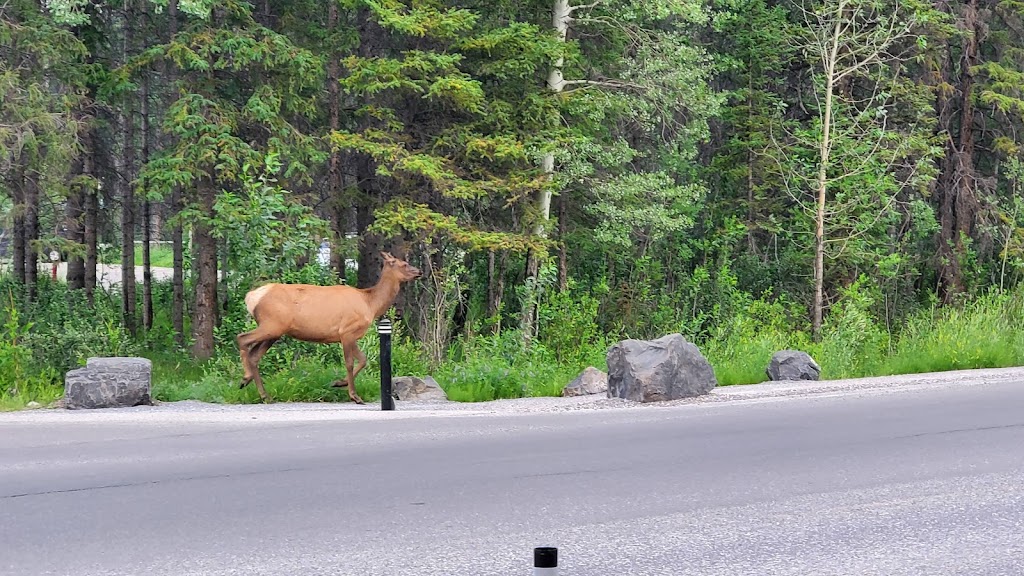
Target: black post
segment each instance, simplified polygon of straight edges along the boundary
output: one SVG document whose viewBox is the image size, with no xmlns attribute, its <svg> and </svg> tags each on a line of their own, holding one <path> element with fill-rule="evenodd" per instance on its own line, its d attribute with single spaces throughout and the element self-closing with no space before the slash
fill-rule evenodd
<svg viewBox="0 0 1024 576">
<path fill-rule="evenodd" d="M 392 394 L 391 355 L 391 342 L 392 326 L 390 320 L 385 317 L 378 320 L 378 332 L 380 340 L 380 364 L 381 386 L 381 411 L 394 410 L 394 400 Z"/>
<path fill-rule="evenodd" d="M 534 576 L 557 576 L 558 572 L 558 552 L 556 547 L 536 547 L 534 550 Z"/>
</svg>

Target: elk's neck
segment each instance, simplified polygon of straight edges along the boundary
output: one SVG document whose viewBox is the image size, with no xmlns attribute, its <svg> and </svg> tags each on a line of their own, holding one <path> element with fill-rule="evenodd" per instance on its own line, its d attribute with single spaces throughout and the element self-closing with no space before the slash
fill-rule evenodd
<svg viewBox="0 0 1024 576">
<path fill-rule="evenodd" d="M 396 278 L 388 274 L 381 277 L 377 284 L 367 290 L 369 297 L 369 306 L 375 318 L 380 317 L 392 305 L 396 298 L 400 288 L 400 283 Z"/>
</svg>

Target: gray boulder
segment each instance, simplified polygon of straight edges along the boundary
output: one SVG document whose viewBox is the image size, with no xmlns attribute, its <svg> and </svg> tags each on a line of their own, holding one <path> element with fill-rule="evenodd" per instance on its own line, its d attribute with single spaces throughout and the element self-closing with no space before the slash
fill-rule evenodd
<svg viewBox="0 0 1024 576">
<path fill-rule="evenodd" d="M 86 367 L 68 371 L 65 377 L 65 387 L 64 406 L 69 409 L 87 409 L 152 405 L 151 394 L 151 361 L 145 358 L 131 357 L 120 357 L 98 358 L 88 358 Z"/>
<path fill-rule="evenodd" d="M 421 378 L 413 376 L 392 377 L 392 394 L 395 399 L 405 401 L 447 401 L 448 397 L 444 391 L 432 377 L 428 376 Z"/>
<path fill-rule="evenodd" d="M 562 393 L 563 397 L 579 396 L 606 393 L 608 388 L 608 378 L 607 374 L 593 367 L 587 367 L 579 376 L 563 388 Z"/>
<path fill-rule="evenodd" d="M 717 384 L 717 379 L 710 364 L 695 345 L 689 342 L 679 333 L 667 335 L 652 341 L 630 339 L 618 342 L 610 348 L 607 354 L 608 374 L 608 396 L 643 402 L 665 401 L 708 394 Z"/>
<path fill-rule="evenodd" d="M 806 352 L 791 350 L 784 350 L 775 353 L 772 357 L 766 370 L 767 377 L 772 381 L 797 380 L 819 380 L 821 368 Z"/>
</svg>

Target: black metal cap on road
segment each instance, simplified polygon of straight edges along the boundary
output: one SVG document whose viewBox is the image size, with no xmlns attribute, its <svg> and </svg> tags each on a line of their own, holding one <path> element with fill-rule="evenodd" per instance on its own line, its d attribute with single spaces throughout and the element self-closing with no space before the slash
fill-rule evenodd
<svg viewBox="0 0 1024 576">
<path fill-rule="evenodd" d="M 379 334 L 392 334 L 392 325 L 390 319 L 386 318 L 381 318 L 377 324 L 377 329 Z"/>
<path fill-rule="evenodd" d="M 536 547 L 534 550 L 534 568 L 554 568 L 558 567 L 557 548 L 555 547 Z"/>
</svg>

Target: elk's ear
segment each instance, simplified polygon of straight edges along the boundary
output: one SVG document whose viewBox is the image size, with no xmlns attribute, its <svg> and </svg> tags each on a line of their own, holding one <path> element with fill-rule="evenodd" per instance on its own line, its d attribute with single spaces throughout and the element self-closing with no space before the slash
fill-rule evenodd
<svg viewBox="0 0 1024 576">
<path fill-rule="evenodd" d="M 395 259 L 390 253 L 381 251 L 381 254 L 383 258 L 385 263 L 390 263 L 394 261 Z"/>
</svg>

